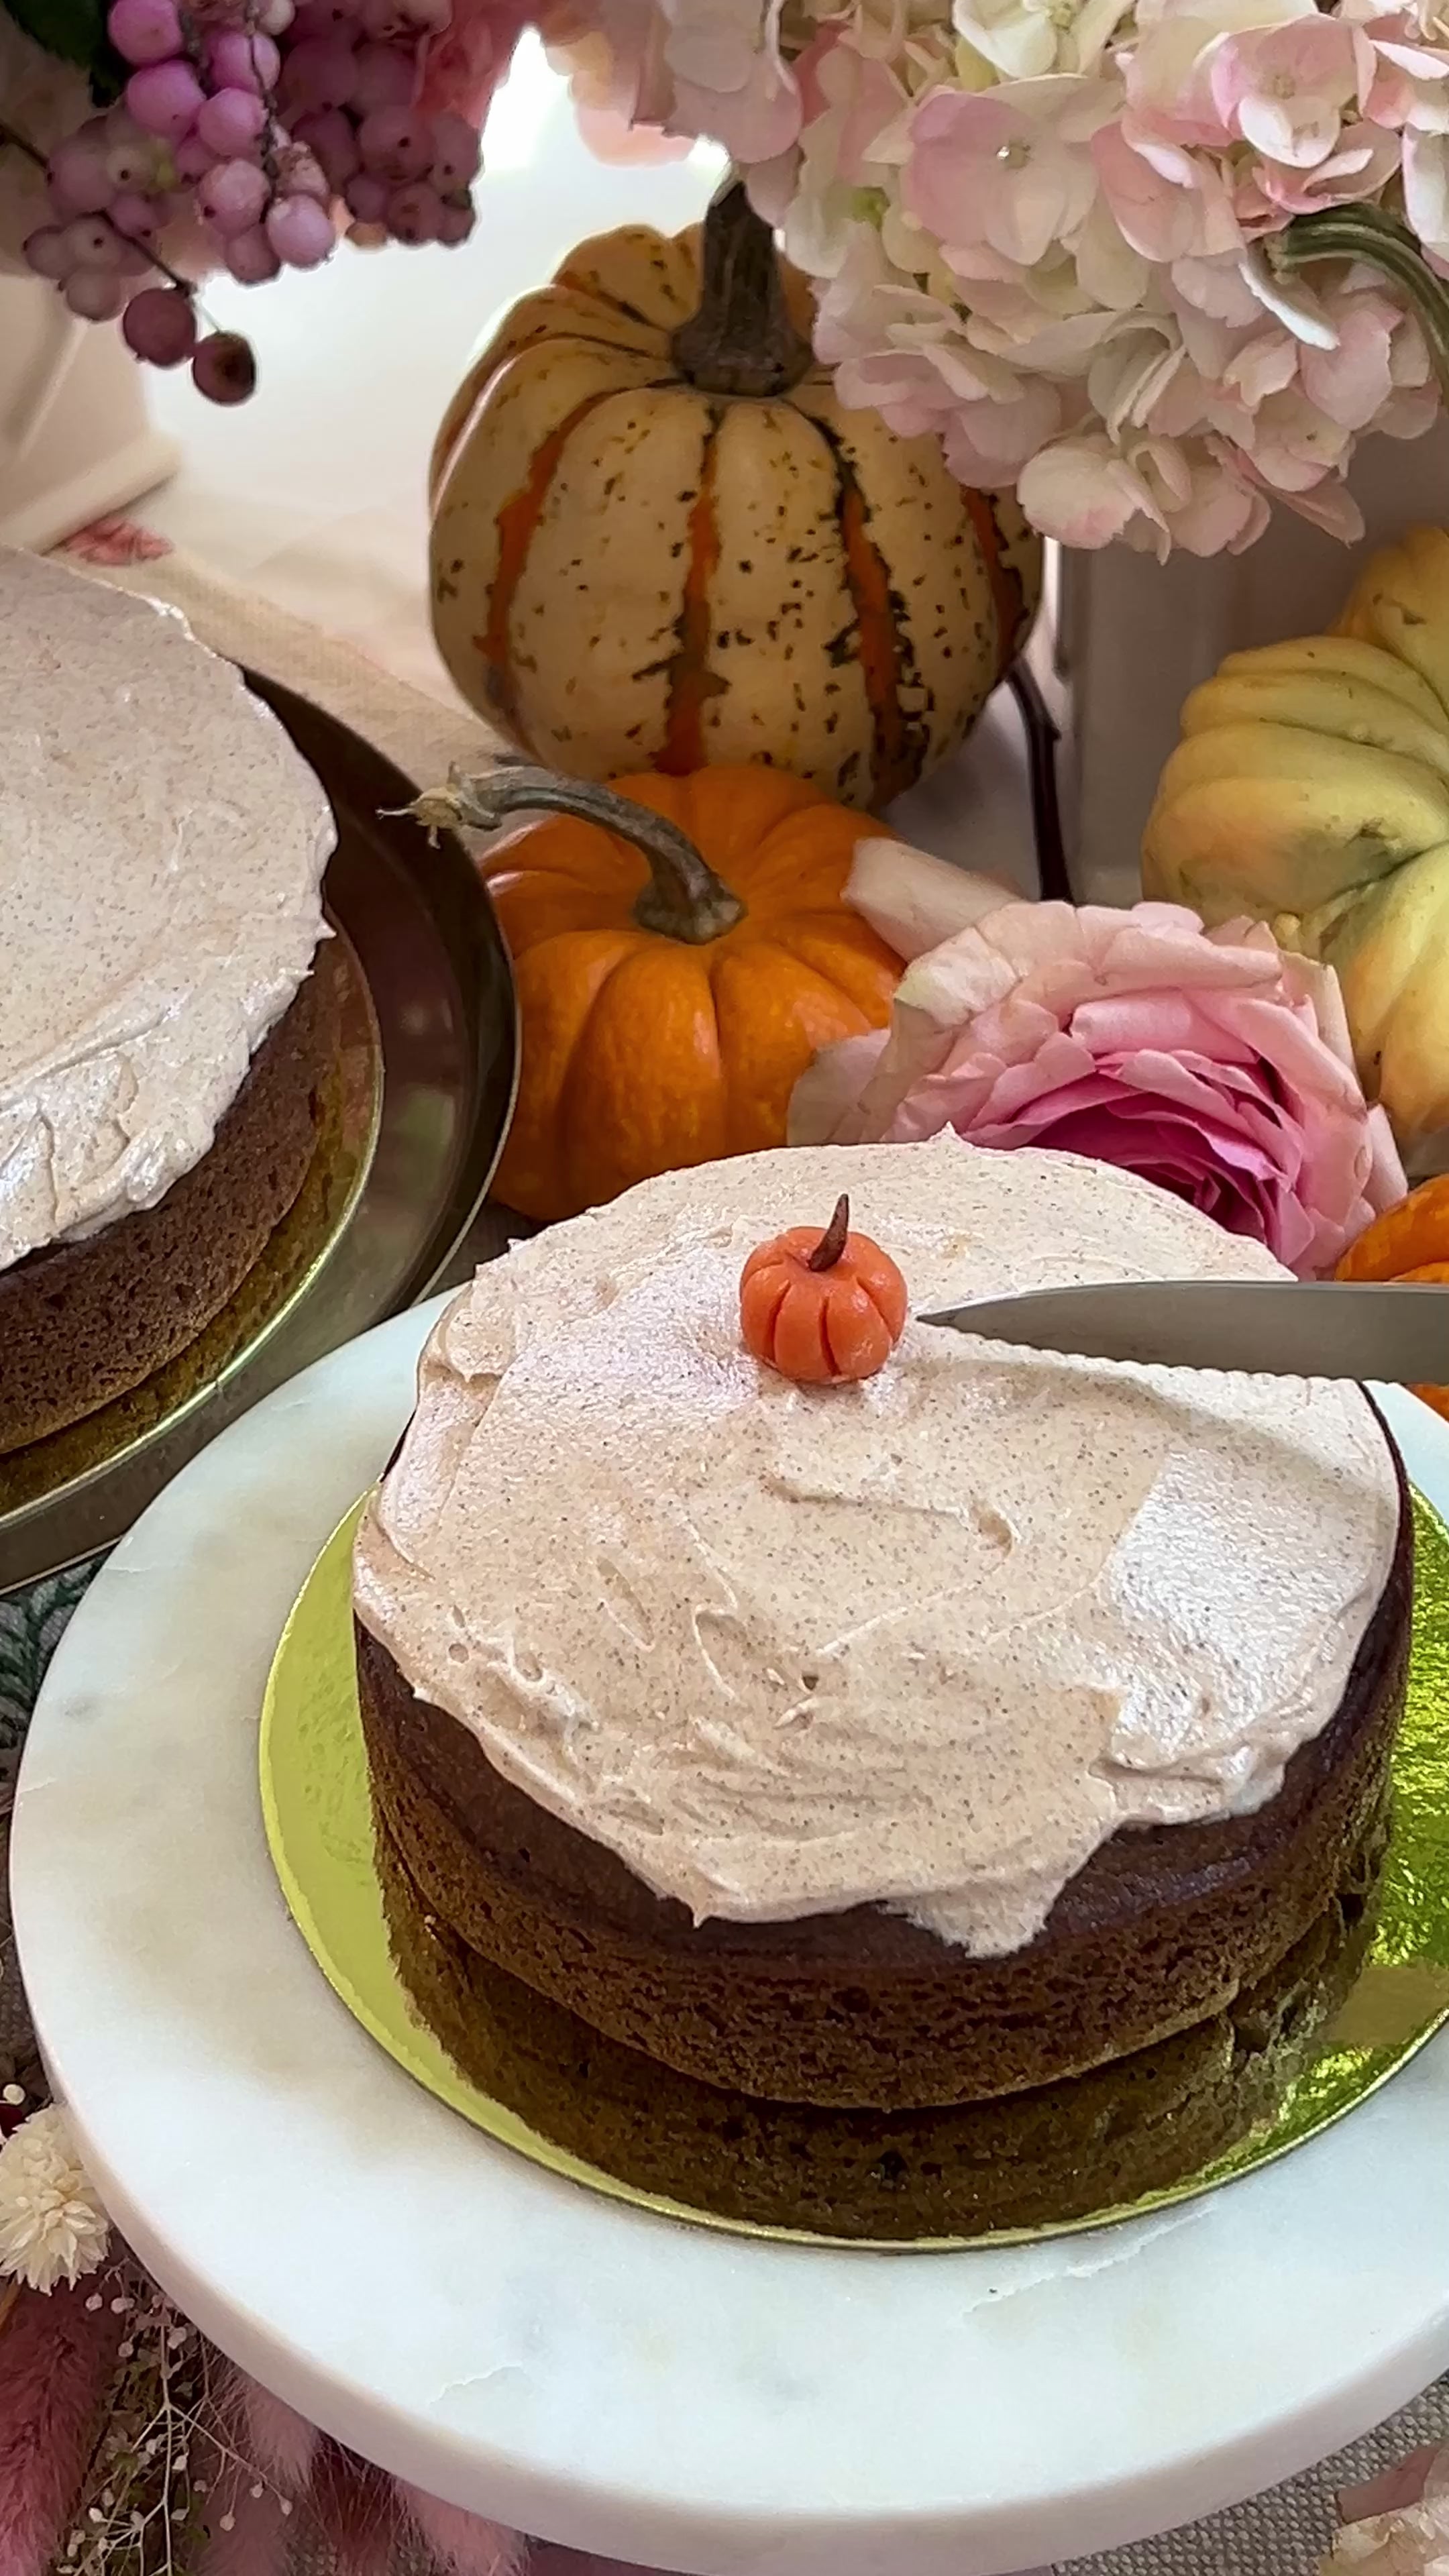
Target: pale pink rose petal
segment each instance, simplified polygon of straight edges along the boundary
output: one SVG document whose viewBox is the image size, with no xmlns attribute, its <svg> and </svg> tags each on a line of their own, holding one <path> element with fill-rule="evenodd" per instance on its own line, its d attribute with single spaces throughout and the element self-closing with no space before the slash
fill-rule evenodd
<svg viewBox="0 0 1449 2576">
<path fill-rule="evenodd" d="M 896 840 L 880 837 L 857 842 L 843 900 L 860 914 L 897 955 L 909 961 L 975 924 L 989 912 L 1014 899 L 1011 889 L 992 879 L 967 871 Z"/>
<path fill-rule="evenodd" d="M 922 1140 L 948 1126 L 980 1145 L 1005 1149 L 1026 1141 L 1122 1164 L 1189 1200 L 1229 1230 L 1262 1242 L 1290 1267 L 1310 1276 L 1328 1271 L 1372 1216 L 1404 1195 L 1405 1179 L 1382 1112 L 1367 1108 L 1353 1068 L 1341 998 L 1326 970 L 1282 955 L 1263 924 L 1231 923 L 1211 934 L 1183 907 L 1146 904 L 1124 910 L 1006 901 L 907 968 L 888 1035 L 836 1051 L 802 1084 L 791 1133 L 815 1141 Z"/>
<path fill-rule="evenodd" d="M 863 1099 L 869 1081 L 890 1041 L 890 1032 L 883 1030 L 853 1038 L 821 1051 L 793 1089 L 788 1113 L 787 1141 L 791 1146 L 859 1141 L 864 1129 Z"/>
<path fill-rule="evenodd" d="M 974 925 L 918 956 L 908 965 L 898 988 L 897 1007 L 902 1013 L 918 1015 L 949 1031 L 965 1019 L 975 1019 L 1018 985 L 1018 969 L 1000 944 L 983 935 L 980 925 Z M 988 920 L 999 920 L 1001 912 L 1020 908 L 1009 904 L 988 915 Z"/>
</svg>

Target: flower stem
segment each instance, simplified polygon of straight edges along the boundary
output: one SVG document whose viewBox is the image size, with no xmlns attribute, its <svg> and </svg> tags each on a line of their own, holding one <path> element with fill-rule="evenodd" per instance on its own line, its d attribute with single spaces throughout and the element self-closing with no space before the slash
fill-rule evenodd
<svg viewBox="0 0 1449 2576">
<path fill-rule="evenodd" d="M 427 826 L 492 832 L 514 813 L 533 810 L 572 816 L 628 840 L 648 860 L 650 879 L 633 908 L 639 926 L 690 945 L 706 945 L 728 932 L 745 917 L 746 905 L 720 879 L 685 834 L 653 809 L 595 783 L 563 778 L 528 762 L 504 762 L 478 777 L 455 768 L 445 789 L 426 792 L 406 810 Z"/>
<path fill-rule="evenodd" d="M 1412 232 L 1378 207 L 1364 205 L 1338 207 L 1295 219 L 1283 233 L 1268 238 L 1262 246 L 1270 266 L 1283 276 L 1325 259 L 1361 262 L 1374 268 L 1401 291 L 1424 336 L 1443 399 L 1449 406 L 1449 289 L 1429 267 Z"/>
</svg>

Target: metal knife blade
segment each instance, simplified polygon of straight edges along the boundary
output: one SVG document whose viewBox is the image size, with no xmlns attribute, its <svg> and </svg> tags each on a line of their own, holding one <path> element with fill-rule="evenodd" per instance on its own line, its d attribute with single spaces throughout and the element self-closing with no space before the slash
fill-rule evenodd
<svg viewBox="0 0 1449 2576">
<path fill-rule="evenodd" d="M 1025 1292 L 922 1315 L 921 1322 L 1046 1352 L 1199 1369 L 1413 1384 L 1449 1384 L 1449 1285 L 1432 1285 L 1215 1280 L 1125 1281 Z"/>
</svg>

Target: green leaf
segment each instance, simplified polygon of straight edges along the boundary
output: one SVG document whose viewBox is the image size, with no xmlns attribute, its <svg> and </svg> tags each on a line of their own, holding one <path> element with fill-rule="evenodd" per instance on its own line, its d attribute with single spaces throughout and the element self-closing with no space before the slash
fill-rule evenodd
<svg viewBox="0 0 1449 2576">
<path fill-rule="evenodd" d="M 3 4 L 20 28 L 44 50 L 63 61 L 87 70 L 111 52 L 106 37 L 104 0 L 3 0 Z"/>
</svg>

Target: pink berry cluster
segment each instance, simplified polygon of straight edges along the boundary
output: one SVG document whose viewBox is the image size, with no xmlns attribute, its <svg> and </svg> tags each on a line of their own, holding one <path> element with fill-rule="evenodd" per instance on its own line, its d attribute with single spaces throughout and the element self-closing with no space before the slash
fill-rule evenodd
<svg viewBox="0 0 1449 2576">
<path fill-rule="evenodd" d="M 30 235 L 24 247 L 31 269 L 57 283 L 71 311 L 91 321 L 116 319 L 135 355 L 162 367 L 189 363 L 199 391 L 221 403 L 244 399 L 256 383 L 252 351 L 240 334 L 200 330 L 193 288 L 171 270 L 159 247 L 167 232 L 189 221 L 200 229 L 207 255 L 248 286 L 326 260 L 342 225 L 364 240 L 454 244 L 466 239 L 476 220 L 469 190 L 480 163 L 480 133 L 462 115 L 417 106 L 429 46 L 450 24 L 452 0 L 147 0 L 112 0 L 107 23 L 110 42 L 129 72 L 122 97 L 62 142 L 46 165 L 53 220 Z"/>
</svg>

